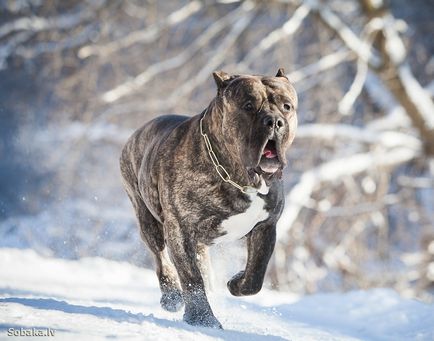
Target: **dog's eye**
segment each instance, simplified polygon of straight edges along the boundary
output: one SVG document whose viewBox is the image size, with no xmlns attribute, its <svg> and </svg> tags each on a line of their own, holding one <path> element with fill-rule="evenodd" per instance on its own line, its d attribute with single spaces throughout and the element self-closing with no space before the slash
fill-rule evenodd
<svg viewBox="0 0 434 341">
<path fill-rule="evenodd" d="M 247 111 L 252 111 L 254 108 L 252 103 L 251 102 L 247 102 L 244 106 L 243 108 Z"/>
<path fill-rule="evenodd" d="M 287 103 L 286 102 L 283 106 L 284 110 L 286 111 L 290 111 L 292 107 L 291 104 Z"/>
</svg>

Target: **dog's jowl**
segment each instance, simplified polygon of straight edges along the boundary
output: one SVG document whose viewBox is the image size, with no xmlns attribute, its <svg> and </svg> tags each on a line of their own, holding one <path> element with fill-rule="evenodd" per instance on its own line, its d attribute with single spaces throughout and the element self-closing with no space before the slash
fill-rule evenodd
<svg viewBox="0 0 434 341">
<path fill-rule="evenodd" d="M 123 149 L 120 161 L 123 183 L 137 215 L 141 236 L 155 257 L 157 274 L 162 294 L 161 305 L 165 310 L 176 311 L 185 306 L 184 320 L 190 324 L 218 328 L 222 327 L 214 315 L 207 299 L 204 282 L 206 278 L 207 248 L 212 244 L 246 237 L 248 252 L 246 267 L 232 278 L 227 285 L 230 292 L 237 296 L 255 294 L 261 289 L 268 262 L 274 249 L 276 234 L 276 225 L 284 204 L 282 170 L 286 164 L 286 151 L 293 141 L 297 122 L 296 112 L 298 96 L 281 68 L 275 77 L 240 75 L 231 75 L 217 71 L 213 75 L 217 85 L 217 95 L 202 113 L 194 117 L 176 116 L 162 116 L 147 123 L 132 135 Z"/>
</svg>

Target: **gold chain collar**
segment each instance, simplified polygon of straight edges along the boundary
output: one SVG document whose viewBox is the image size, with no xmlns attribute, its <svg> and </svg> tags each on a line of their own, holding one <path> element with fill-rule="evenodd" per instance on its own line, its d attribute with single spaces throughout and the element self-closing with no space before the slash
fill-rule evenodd
<svg viewBox="0 0 434 341">
<path fill-rule="evenodd" d="M 242 186 L 232 180 L 229 174 L 223 166 L 221 165 L 214 152 L 207 134 L 203 131 L 203 120 L 209 110 L 205 110 L 203 115 L 200 121 L 200 133 L 204 139 L 206 147 L 207 147 L 208 153 L 215 168 L 218 174 L 223 181 L 228 183 L 240 190 L 242 193 L 249 194 L 253 194 L 258 192 L 258 189 L 251 186 Z"/>
</svg>

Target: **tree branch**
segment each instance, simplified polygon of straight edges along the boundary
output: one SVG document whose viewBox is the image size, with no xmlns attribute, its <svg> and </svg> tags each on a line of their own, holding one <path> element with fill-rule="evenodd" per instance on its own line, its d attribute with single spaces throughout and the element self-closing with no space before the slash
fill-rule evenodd
<svg viewBox="0 0 434 341">
<path fill-rule="evenodd" d="M 397 145 L 404 145 L 414 149 L 420 148 L 421 142 L 418 138 L 412 136 L 401 132 L 393 131 L 385 131 L 381 132 L 368 129 L 362 129 L 351 125 L 341 124 L 306 124 L 298 127 L 297 132 L 297 139 L 310 138 L 334 141 L 338 138 L 351 140 L 355 142 L 371 144 L 378 144 L 387 148 L 391 148 Z"/>
<path fill-rule="evenodd" d="M 90 24 L 85 27 L 82 31 L 75 35 L 72 35 L 60 40 L 48 42 L 44 42 L 38 43 L 32 46 L 25 46 L 21 45 L 15 49 L 15 54 L 23 57 L 28 59 L 33 58 L 41 54 L 46 53 L 52 53 L 57 51 L 61 51 L 74 48 L 83 44 L 87 42 L 90 38 L 91 33 L 95 30 L 95 24 Z"/>
<path fill-rule="evenodd" d="M 305 0 L 328 27 L 335 31 L 346 45 L 361 59 L 367 64 L 375 68 L 380 67 L 381 61 L 379 57 L 371 52 L 370 45 L 358 38 L 356 34 L 334 13 L 327 6 L 322 4 L 317 0 Z"/>
<path fill-rule="evenodd" d="M 118 51 L 129 47 L 138 43 L 149 43 L 155 41 L 158 37 L 161 31 L 176 25 L 184 21 L 199 11 L 203 6 L 200 1 L 191 1 L 181 8 L 169 15 L 165 20 L 143 30 L 139 30 L 131 32 L 127 35 L 117 40 L 108 43 L 104 45 L 88 45 L 81 48 L 78 52 L 78 56 L 83 59 L 93 55 L 97 55 L 105 58 Z"/>
<path fill-rule="evenodd" d="M 0 38 L 16 31 L 27 31 L 38 32 L 51 29 L 69 29 L 78 25 L 85 20 L 92 18 L 94 14 L 93 11 L 98 8 L 100 8 L 105 4 L 105 0 L 99 0 L 92 10 L 87 9 L 83 9 L 81 5 L 77 6 L 77 9 L 71 13 L 61 15 L 54 17 L 47 18 L 32 16 L 34 17 L 23 17 L 7 23 L 0 27 Z"/>
<path fill-rule="evenodd" d="M 334 67 L 338 65 L 343 61 L 351 59 L 352 57 L 348 50 L 342 49 L 335 52 L 325 56 L 321 58 L 316 62 L 303 67 L 287 75 L 291 82 L 296 83 L 301 81 L 309 77 L 316 75 L 321 72 L 325 71 Z"/>
<path fill-rule="evenodd" d="M 191 78 L 172 94 L 165 103 L 164 107 L 169 108 L 179 101 L 179 99 L 187 95 L 194 89 L 207 80 L 212 72 L 219 67 L 221 63 L 225 60 L 228 51 L 235 43 L 241 34 L 254 18 L 254 14 L 252 12 L 255 7 L 253 3 L 246 1 L 241 5 L 244 9 L 245 14 L 241 17 L 239 17 L 228 34 L 218 48 L 215 49 L 215 52 L 212 57 L 200 71 L 192 78 Z"/>
<path fill-rule="evenodd" d="M 287 234 L 289 230 L 294 223 L 303 207 L 308 205 L 312 194 L 315 189 L 321 182 L 337 180 L 342 177 L 356 174 L 370 169 L 387 166 L 392 166 L 406 162 L 413 159 L 419 155 L 420 151 L 406 147 L 401 146 L 384 152 L 355 154 L 349 157 L 334 160 L 323 164 L 308 171 L 304 172 L 299 181 L 293 188 L 286 198 L 287 204 L 278 223 L 278 239 L 283 243 L 287 242 Z"/>
<path fill-rule="evenodd" d="M 281 27 L 273 31 L 260 41 L 255 48 L 251 49 L 251 51 L 246 55 L 244 59 L 239 62 L 240 68 L 248 66 L 252 63 L 265 52 L 270 49 L 280 41 L 294 34 L 300 27 L 303 21 L 308 15 L 310 11 L 310 6 L 303 4 L 299 6 L 290 19 Z"/>
<path fill-rule="evenodd" d="M 7 58 L 15 52 L 17 47 L 18 46 L 27 41 L 34 33 L 29 31 L 23 31 L 25 32 L 20 32 L 10 38 L 5 44 L 0 46 L 0 70 L 5 69 L 7 66 Z"/>
<path fill-rule="evenodd" d="M 137 90 L 143 86 L 153 78 L 159 74 L 175 69 L 190 61 L 192 57 L 214 37 L 226 27 L 226 26 L 235 22 L 244 10 L 245 5 L 241 5 L 234 10 L 214 23 L 206 30 L 188 47 L 175 57 L 167 59 L 149 66 L 146 70 L 131 80 L 125 82 L 106 92 L 102 96 L 102 100 L 109 103 L 113 102 Z"/>
<path fill-rule="evenodd" d="M 372 25 L 372 32 L 377 31 L 377 38 L 375 42 L 375 47 L 381 54 L 381 58 L 372 53 L 369 45 L 358 38 L 327 6 L 320 4 L 318 0 L 306 0 L 326 25 L 336 32 L 347 46 L 356 53 L 358 57 L 372 69 L 379 74 L 381 78 L 404 108 L 421 135 L 425 145 L 425 151 L 429 154 L 434 155 L 434 105 L 429 95 L 420 85 L 414 77 L 408 64 L 405 60 L 406 54 L 405 47 L 397 31 L 402 28 L 401 22 L 395 20 L 386 8 L 385 3 L 381 1 L 375 3 L 371 0 L 360 0 L 371 20 L 368 25 Z"/>
</svg>

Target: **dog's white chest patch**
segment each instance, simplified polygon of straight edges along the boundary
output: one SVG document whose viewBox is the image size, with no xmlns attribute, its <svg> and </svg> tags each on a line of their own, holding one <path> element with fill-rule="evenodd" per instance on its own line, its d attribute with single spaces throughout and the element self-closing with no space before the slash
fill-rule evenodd
<svg viewBox="0 0 434 341">
<path fill-rule="evenodd" d="M 226 234 L 220 237 L 215 240 L 216 243 L 228 242 L 237 240 L 243 237 L 250 232 L 257 223 L 266 220 L 268 217 L 268 213 L 265 209 L 265 201 L 256 192 L 251 194 L 248 194 L 251 201 L 250 205 L 246 211 L 232 216 L 222 222 L 221 225 L 222 231 L 226 232 Z M 264 194 L 268 194 L 269 189 L 266 185 L 264 180 L 262 180 L 261 188 L 259 189 L 259 193 Z"/>
</svg>

